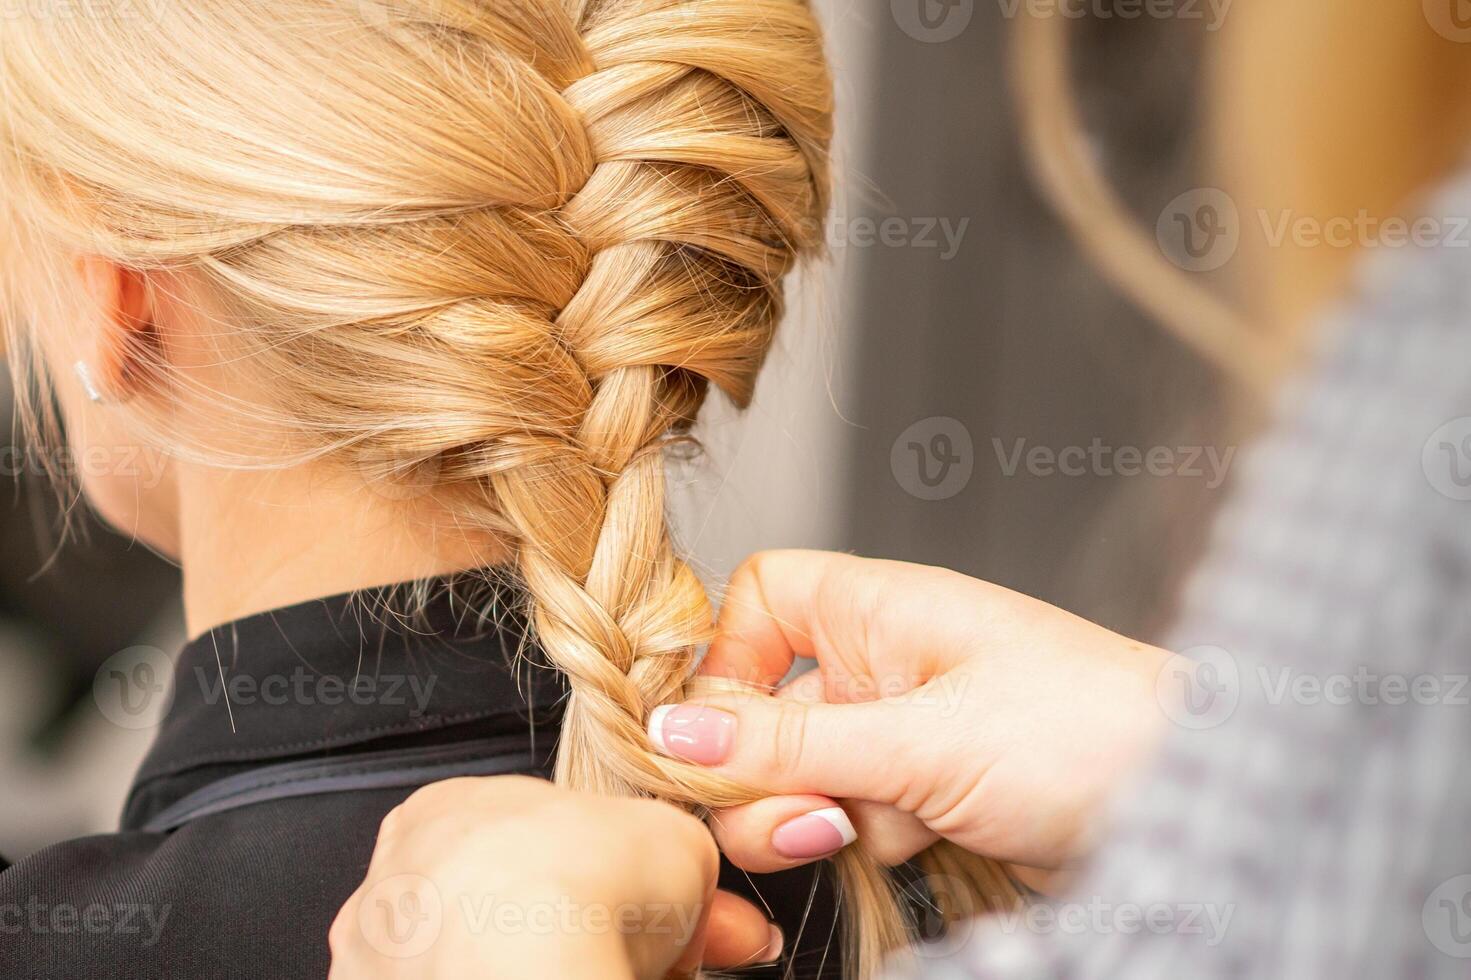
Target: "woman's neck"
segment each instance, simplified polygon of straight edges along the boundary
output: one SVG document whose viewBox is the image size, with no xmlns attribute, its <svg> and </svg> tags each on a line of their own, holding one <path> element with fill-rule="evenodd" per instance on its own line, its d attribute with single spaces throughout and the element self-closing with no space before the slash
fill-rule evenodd
<svg viewBox="0 0 1471 980">
<path fill-rule="evenodd" d="M 325 473 L 320 464 L 275 471 L 236 471 L 183 464 L 179 477 L 180 562 L 183 570 L 185 616 L 191 639 L 231 620 L 315 598 L 454 572 L 504 562 L 509 552 L 492 534 L 463 531 L 429 496 L 376 491 L 364 483 Z"/>
</svg>

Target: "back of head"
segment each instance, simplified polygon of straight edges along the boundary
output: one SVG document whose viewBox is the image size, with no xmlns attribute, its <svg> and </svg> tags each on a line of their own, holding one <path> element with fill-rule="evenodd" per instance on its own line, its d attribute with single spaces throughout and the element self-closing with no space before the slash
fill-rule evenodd
<svg viewBox="0 0 1471 980">
<path fill-rule="evenodd" d="M 510 541 L 532 596 L 541 644 L 574 683 L 562 768 L 567 779 L 614 792 L 667 790 L 651 764 L 605 750 L 609 737 L 639 745 L 646 710 L 681 691 L 692 647 L 708 630 L 708 604 L 696 580 L 673 553 L 664 524 L 661 448 L 692 421 L 710 383 L 746 403 L 782 310 L 781 280 L 798 255 L 813 247 L 826 192 L 831 97 L 817 24 L 798 0 L 357 0 L 341 3 L 209 0 L 187 4 L 117 4 L 112 16 L 36 16 L 5 28 L 5 187 L 14 189 L 12 227 L 143 270 L 185 270 L 232 311 L 226 343 L 238 368 L 270 381 L 270 411 L 289 420 L 302 441 L 365 473 L 427 472 L 463 527 L 488 529 Z"/>
<path fill-rule="evenodd" d="M 711 384 L 744 406 L 782 314 L 782 279 L 800 257 L 817 249 L 827 200 L 832 97 L 819 29 L 804 0 L 198 0 L 190 3 L 89 5 L 89 16 L 66 16 L 61 0 L 6 26 L 0 45 L 6 246 L 36 263 L 70 248 L 147 273 L 183 277 L 221 308 L 220 353 L 270 393 L 249 411 L 290 431 L 292 453 L 314 453 L 361 474 L 425 474 L 453 523 L 506 541 L 529 594 L 539 645 L 571 682 L 557 775 L 566 784 L 607 793 L 654 795 L 692 806 L 745 802 L 754 794 L 652 751 L 644 731 L 650 709 L 683 696 L 696 648 L 711 630 L 709 599 L 674 549 L 665 523 L 663 450 L 691 426 Z M 34 321 L 45 303 L 30 276 L 13 278 L 6 295 Z"/>
</svg>

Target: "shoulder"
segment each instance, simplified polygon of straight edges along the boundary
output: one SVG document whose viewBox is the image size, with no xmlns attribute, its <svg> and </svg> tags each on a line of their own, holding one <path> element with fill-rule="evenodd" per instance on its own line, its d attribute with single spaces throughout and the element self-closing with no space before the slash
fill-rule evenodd
<svg viewBox="0 0 1471 980">
<path fill-rule="evenodd" d="M 327 931 L 337 911 L 363 878 L 382 817 L 408 794 L 405 789 L 297 798 L 255 805 L 199 819 L 170 834 L 128 832 L 83 838 L 50 847 L 19 861 L 0 874 L 0 976 L 20 978 L 106 976 L 123 980 L 177 976 L 321 980 L 328 970 Z"/>
</svg>

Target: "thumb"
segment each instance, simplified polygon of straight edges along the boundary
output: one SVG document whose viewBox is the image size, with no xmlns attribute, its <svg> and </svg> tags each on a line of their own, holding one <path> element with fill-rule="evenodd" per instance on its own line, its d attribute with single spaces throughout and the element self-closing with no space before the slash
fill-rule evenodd
<svg viewBox="0 0 1471 980">
<path fill-rule="evenodd" d="M 649 720 L 649 738 L 664 754 L 706 767 L 737 782 L 774 795 L 815 795 L 896 804 L 902 795 L 907 806 L 915 806 L 914 790 L 932 783 L 929 771 L 936 763 L 927 748 L 933 723 L 921 706 L 898 699 L 842 704 L 806 703 L 763 695 L 722 694 L 653 710 Z"/>
</svg>

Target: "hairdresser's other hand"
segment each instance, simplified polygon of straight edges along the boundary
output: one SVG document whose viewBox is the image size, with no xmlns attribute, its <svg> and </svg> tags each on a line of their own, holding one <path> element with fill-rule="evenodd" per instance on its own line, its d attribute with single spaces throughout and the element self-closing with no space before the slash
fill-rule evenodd
<svg viewBox="0 0 1471 980">
<path fill-rule="evenodd" d="M 1064 869 L 1087 850 L 1101 809 L 1122 780 L 1148 756 L 1164 727 L 1155 685 L 1171 654 L 1133 641 L 1034 599 L 948 570 L 818 552 L 770 552 L 748 559 L 731 580 L 718 632 L 701 672 L 770 688 L 786 678 L 796 657 L 814 657 L 818 667 L 770 696 L 717 694 L 656 715 L 650 733 L 666 750 L 777 796 L 717 814 L 712 826 L 722 848 L 735 863 L 757 873 L 792 867 L 834 851 L 856 834 L 867 849 L 888 864 L 906 860 L 942 836 L 978 854 L 1032 869 Z M 1023 874 L 1024 881 L 1045 888 L 1041 877 Z"/>
<path fill-rule="evenodd" d="M 718 969 L 773 960 L 780 952 L 781 937 L 755 907 L 731 894 L 715 891 L 719 862 L 714 842 L 701 821 L 659 801 L 602 798 L 564 790 L 538 779 L 510 776 L 448 780 L 419 790 L 385 818 L 365 880 L 340 911 L 331 929 L 332 980 L 493 980 L 556 977 L 560 980 L 654 980 L 691 975 L 702 960 Z"/>
</svg>

